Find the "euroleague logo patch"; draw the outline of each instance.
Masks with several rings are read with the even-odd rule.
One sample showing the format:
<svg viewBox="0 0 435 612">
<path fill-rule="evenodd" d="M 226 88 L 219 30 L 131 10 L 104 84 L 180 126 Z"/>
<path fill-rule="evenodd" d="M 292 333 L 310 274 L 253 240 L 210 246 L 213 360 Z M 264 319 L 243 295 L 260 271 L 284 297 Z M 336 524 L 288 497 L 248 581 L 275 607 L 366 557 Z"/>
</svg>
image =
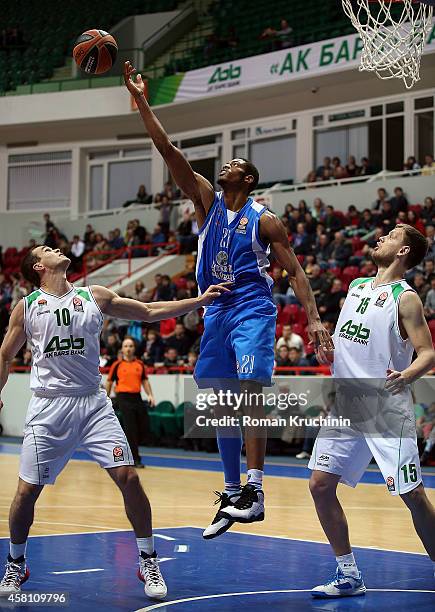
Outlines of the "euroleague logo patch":
<svg viewBox="0 0 435 612">
<path fill-rule="evenodd" d="M 73 298 L 73 302 L 74 310 L 77 312 L 83 312 L 83 305 L 81 299 L 77 297 L 75 297 Z"/>
<path fill-rule="evenodd" d="M 386 480 L 387 487 L 390 492 L 393 491 L 395 491 L 395 482 L 393 477 L 392 476 L 388 476 Z"/>
<path fill-rule="evenodd" d="M 43 299 L 39 299 L 41 300 L 38 300 L 38 307 L 41 308 L 45 306 L 47 306 L 47 300 Z"/>
<path fill-rule="evenodd" d="M 382 292 L 378 297 L 375 303 L 375 306 L 382 307 L 384 306 L 384 304 L 388 297 L 388 293 L 386 292 Z"/>
<path fill-rule="evenodd" d="M 124 460 L 124 452 L 122 448 L 123 447 L 118 446 L 113 449 L 113 454 L 114 460 L 115 462 L 119 462 Z"/>
<path fill-rule="evenodd" d="M 246 227 L 249 221 L 247 217 L 242 217 L 240 220 L 238 225 L 235 231 L 237 232 L 235 233 L 246 234 Z"/>
</svg>

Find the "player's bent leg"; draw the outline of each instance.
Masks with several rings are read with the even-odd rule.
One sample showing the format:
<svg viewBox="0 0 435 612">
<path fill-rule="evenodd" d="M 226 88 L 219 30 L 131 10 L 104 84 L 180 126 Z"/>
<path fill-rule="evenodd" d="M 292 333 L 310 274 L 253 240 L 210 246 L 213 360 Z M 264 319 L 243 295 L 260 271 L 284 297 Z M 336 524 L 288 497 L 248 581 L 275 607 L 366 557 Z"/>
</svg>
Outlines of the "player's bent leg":
<svg viewBox="0 0 435 612">
<path fill-rule="evenodd" d="M 336 474 L 313 469 L 309 484 L 310 491 L 313 498 L 318 516 L 323 529 L 335 553 L 338 565 L 336 572 L 332 579 L 312 589 L 311 593 L 313 597 L 322 598 L 365 595 L 366 589 L 361 574 L 357 569 L 350 545 L 348 527 L 346 517 L 336 494 L 337 486 L 341 476 Z"/>
<path fill-rule="evenodd" d="M 435 509 L 427 497 L 424 487 L 421 483 L 411 491 L 400 495 L 400 496 L 410 511 L 415 529 L 425 548 L 431 560 L 435 562 Z"/>
<path fill-rule="evenodd" d="M 33 522 L 34 516 L 34 506 L 44 486 L 27 483 L 20 478 L 15 496 L 10 509 L 9 519 L 10 529 L 10 553 L 7 558 L 5 574 L 0 582 L 0 596 L 6 596 L 20 591 L 21 586 L 29 577 L 30 573 L 26 563 L 25 554 L 26 544 L 30 528 Z M 19 553 L 11 554 L 15 551 Z"/>
<path fill-rule="evenodd" d="M 107 471 L 122 493 L 127 516 L 134 529 L 139 549 L 139 562 L 138 577 L 144 584 L 144 591 L 149 598 L 162 599 L 167 596 L 167 587 L 158 565 L 157 553 L 154 549 L 152 534 L 152 520 L 150 503 L 143 489 L 136 471 L 132 466 L 120 466 L 107 469 Z"/>
</svg>

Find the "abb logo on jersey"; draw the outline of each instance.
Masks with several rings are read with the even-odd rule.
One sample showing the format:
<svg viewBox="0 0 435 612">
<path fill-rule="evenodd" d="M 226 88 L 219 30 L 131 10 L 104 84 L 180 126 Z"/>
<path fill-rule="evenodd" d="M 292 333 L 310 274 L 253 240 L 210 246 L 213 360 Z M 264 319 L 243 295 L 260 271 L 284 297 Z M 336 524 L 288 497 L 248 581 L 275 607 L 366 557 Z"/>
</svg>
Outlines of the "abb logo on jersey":
<svg viewBox="0 0 435 612">
<path fill-rule="evenodd" d="M 61 339 L 57 336 L 54 336 L 49 342 L 44 350 L 44 354 L 48 357 L 52 357 L 64 355 L 84 355 L 85 342 L 84 338 L 74 338 L 71 334 L 69 338 Z"/>
</svg>

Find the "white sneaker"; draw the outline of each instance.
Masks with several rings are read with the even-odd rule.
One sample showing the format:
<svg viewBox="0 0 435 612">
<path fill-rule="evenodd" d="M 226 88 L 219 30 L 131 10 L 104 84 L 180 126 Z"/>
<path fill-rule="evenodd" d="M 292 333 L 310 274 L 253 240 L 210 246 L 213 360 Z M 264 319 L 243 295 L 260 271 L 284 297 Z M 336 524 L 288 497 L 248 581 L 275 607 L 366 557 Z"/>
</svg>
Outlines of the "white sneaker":
<svg viewBox="0 0 435 612">
<path fill-rule="evenodd" d="M 157 555 L 155 551 L 152 555 L 147 556 L 143 552 L 139 557 L 139 562 L 138 577 L 144 584 L 144 589 L 145 593 L 149 598 L 158 599 L 164 599 L 167 594 L 167 587 L 158 565 Z M 142 554 L 145 555 L 143 558 Z"/>
<path fill-rule="evenodd" d="M 333 578 L 329 581 L 312 589 L 311 594 L 313 597 L 320 598 L 333 598 L 365 595 L 367 589 L 364 584 L 361 573 L 360 572 L 358 578 L 343 574 L 344 573 L 338 568 Z"/>
<path fill-rule="evenodd" d="M 234 504 L 240 498 L 240 493 L 236 493 L 232 495 L 228 495 L 226 492 L 221 493 L 218 491 L 214 491 L 218 498 L 214 503 L 215 505 L 220 503 L 219 509 L 212 522 L 203 532 L 203 539 L 212 539 L 226 532 L 234 523 L 234 521 L 222 515 L 222 510 Z"/>
<path fill-rule="evenodd" d="M 0 583 L 0 597 L 20 592 L 22 584 L 27 581 L 30 575 L 29 569 L 27 568 L 25 560 L 21 562 L 15 562 L 8 557 L 5 574 Z"/>
<path fill-rule="evenodd" d="M 240 497 L 233 505 L 229 506 L 220 512 L 221 516 L 237 522 L 248 523 L 264 520 L 264 494 L 262 490 L 257 490 L 252 484 L 246 484 L 242 489 Z"/>
<path fill-rule="evenodd" d="M 302 460 L 304 459 L 308 459 L 312 456 L 310 454 L 305 451 L 302 451 L 296 455 L 296 459 Z"/>
</svg>

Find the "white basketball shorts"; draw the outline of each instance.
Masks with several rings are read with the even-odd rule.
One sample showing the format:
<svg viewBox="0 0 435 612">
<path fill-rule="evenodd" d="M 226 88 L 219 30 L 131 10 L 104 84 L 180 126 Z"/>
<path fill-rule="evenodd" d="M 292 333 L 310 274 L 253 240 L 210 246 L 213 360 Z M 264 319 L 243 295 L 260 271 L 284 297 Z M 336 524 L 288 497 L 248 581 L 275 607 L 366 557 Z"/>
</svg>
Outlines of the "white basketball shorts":
<svg viewBox="0 0 435 612">
<path fill-rule="evenodd" d="M 20 462 L 20 478 L 26 482 L 40 485 L 53 484 L 75 451 L 80 447 L 89 453 L 100 466 L 107 469 L 125 465 L 133 465 L 134 461 L 127 440 L 113 409 L 112 403 L 105 391 L 100 390 L 94 394 L 80 397 L 66 397 L 46 398 L 33 396 L 29 405 L 24 431 L 24 437 Z"/>
<path fill-rule="evenodd" d="M 382 474 L 389 492 L 393 495 L 404 494 L 414 489 L 422 482 L 420 462 L 416 438 L 410 437 L 402 437 L 386 438 L 371 436 L 354 435 L 339 437 L 327 437 L 321 430 L 315 442 L 312 455 L 308 467 L 312 470 L 318 470 L 342 476 L 339 481 L 354 488 L 362 477 L 372 458 L 374 458 Z"/>
</svg>

